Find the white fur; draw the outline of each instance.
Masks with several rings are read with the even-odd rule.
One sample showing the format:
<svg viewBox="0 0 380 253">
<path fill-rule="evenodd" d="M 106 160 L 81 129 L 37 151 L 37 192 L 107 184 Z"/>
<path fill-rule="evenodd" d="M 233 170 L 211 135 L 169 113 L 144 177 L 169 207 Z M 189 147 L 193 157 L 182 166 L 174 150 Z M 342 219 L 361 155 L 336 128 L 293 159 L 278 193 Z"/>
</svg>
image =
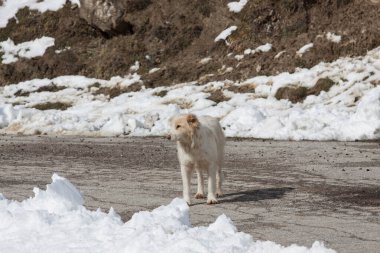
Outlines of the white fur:
<svg viewBox="0 0 380 253">
<path fill-rule="evenodd" d="M 223 178 L 222 170 L 225 141 L 225 137 L 218 119 L 208 116 L 200 116 L 190 115 L 179 115 L 170 120 L 171 128 L 171 139 L 177 141 L 178 156 L 181 168 L 181 172 L 183 184 L 183 197 L 189 205 L 191 203 L 190 194 L 190 181 L 192 172 L 194 169 L 197 173 L 198 189 L 195 198 L 204 198 L 204 188 L 203 173 L 208 172 L 208 187 L 207 204 L 213 204 L 217 203 L 216 197 L 222 195 L 222 191 L 221 186 Z"/>
</svg>

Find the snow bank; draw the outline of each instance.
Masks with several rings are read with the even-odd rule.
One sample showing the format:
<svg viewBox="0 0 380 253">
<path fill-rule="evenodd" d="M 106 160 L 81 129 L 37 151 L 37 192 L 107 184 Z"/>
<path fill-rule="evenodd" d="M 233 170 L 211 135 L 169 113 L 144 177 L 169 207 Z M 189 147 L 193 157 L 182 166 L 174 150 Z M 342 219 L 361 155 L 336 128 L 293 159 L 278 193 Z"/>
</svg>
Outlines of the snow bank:
<svg viewBox="0 0 380 253">
<path fill-rule="evenodd" d="M 55 39 L 51 37 L 44 37 L 46 36 L 30 41 L 25 42 L 15 45 L 11 38 L 6 41 L 0 42 L 0 52 L 3 52 L 2 59 L 2 63 L 7 64 L 12 63 L 17 61 L 19 57 L 26 58 L 32 58 L 44 55 L 45 52 L 48 47 L 54 46 Z"/>
<path fill-rule="evenodd" d="M 248 0 L 241 0 L 237 2 L 232 2 L 228 3 L 228 7 L 231 12 L 239 13 L 243 9 L 246 4 L 247 4 Z"/>
<path fill-rule="evenodd" d="M 7 26 L 9 20 L 15 17 L 17 22 L 16 14 L 19 10 L 27 7 L 31 10 L 35 10 L 40 12 L 51 11 L 56 11 L 63 7 L 67 0 L 3 0 L 3 4 L 0 8 L 0 28 L 3 28 Z M 71 3 L 79 5 L 79 0 L 70 0 Z"/>
<path fill-rule="evenodd" d="M 0 106 L 0 128 L 2 128 L 8 126 L 11 122 L 15 121 L 20 118 L 20 113 L 18 110 L 14 109 L 14 107 L 10 105 L 2 105 L 4 106 Z"/>
<path fill-rule="evenodd" d="M 298 69 L 293 73 L 283 73 L 273 76 L 258 76 L 237 84 L 228 80 L 221 82 L 211 82 L 201 86 L 194 82 L 150 89 L 145 89 L 139 75 L 135 74 L 124 77 L 115 77 L 108 80 L 93 79 L 79 76 L 63 76 L 52 79 L 36 79 L 0 88 L 0 133 L 12 133 L 33 134 L 37 133 L 56 134 L 112 136 L 124 135 L 139 136 L 166 135 L 168 130 L 168 119 L 179 113 L 193 113 L 220 117 L 227 136 L 266 138 L 282 140 L 339 140 L 346 141 L 376 139 L 380 137 L 380 47 L 371 51 L 364 57 L 350 58 L 343 58 L 331 63 L 321 63 L 310 69 Z M 301 103 L 293 104 L 287 100 L 276 100 L 275 95 L 277 90 L 282 87 L 291 86 L 312 88 L 320 78 L 329 78 L 335 83 L 328 92 L 322 91 L 318 96 L 310 95 Z M 37 110 L 35 105 L 59 102 L 69 105 L 66 110 Z M 255 88 L 255 93 L 234 93 L 228 89 L 231 85 L 238 86 L 248 85 Z M 228 100 L 217 104 L 208 98 L 214 91 L 221 91 Z M 105 89 L 119 89 L 126 92 L 112 98 L 101 92 Z M 139 92 L 128 92 L 128 86 L 137 84 L 143 87 Z M 52 86 L 60 87 L 55 92 L 43 91 Z"/>
<path fill-rule="evenodd" d="M 0 193 L 0 252 L 15 253 L 33 253 L 68 252 L 73 253 L 90 252 L 95 253 L 116 252 L 134 252 L 138 253 L 151 252 L 182 252 L 191 253 L 209 252 L 262 253 L 266 252 L 281 253 L 334 253 L 335 251 L 324 247 L 322 243 L 316 242 L 310 248 L 294 245 L 285 247 L 269 241 L 254 241 L 250 235 L 237 231 L 231 220 L 224 215 L 219 216 L 214 223 L 206 227 L 191 227 L 189 216 L 189 208 L 184 200 L 174 199 L 169 205 L 160 207 L 150 212 L 144 211 L 137 213 L 127 222 L 123 223 L 119 215 L 111 208 L 108 213 L 87 210 L 83 205 L 83 199 L 80 192 L 67 180 L 54 174 L 51 183 L 46 190 L 34 189 L 35 196 L 21 202 L 8 200 Z"/>
</svg>

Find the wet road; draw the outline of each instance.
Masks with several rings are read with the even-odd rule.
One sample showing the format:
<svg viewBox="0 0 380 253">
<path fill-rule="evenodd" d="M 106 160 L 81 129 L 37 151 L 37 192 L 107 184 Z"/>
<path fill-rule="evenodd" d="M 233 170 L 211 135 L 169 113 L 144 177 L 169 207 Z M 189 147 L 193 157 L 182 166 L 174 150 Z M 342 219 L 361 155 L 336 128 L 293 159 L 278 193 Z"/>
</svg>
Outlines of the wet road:
<svg viewBox="0 0 380 253">
<path fill-rule="evenodd" d="M 309 246 L 316 240 L 322 241 L 328 246 L 340 252 L 378 252 L 380 245 L 380 142 L 296 142 L 229 139 L 227 143 L 224 170 L 226 177 L 224 188 L 225 195 L 218 205 L 210 206 L 205 204 L 205 200 L 196 200 L 191 209 L 191 220 L 193 225 L 207 225 L 215 220 L 217 216 L 224 213 L 231 218 L 239 230 L 250 234 L 256 239 L 274 241 L 283 245 L 297 244 Z M 112 206 L 127 221 L 135 211 L 151 210 L 161 205 L 169 203 L 173 198 L 181 196 L 181 181 L 174 143 L 160 138 L 96 138 L 32 136 L 0 136 L 0 192 L 9 199 L 22 200 L 33 195 L 32 191 L 33 187 L 45 188 L 54 172 L 67 178 L 83 192 L 86 206 L 91 209 L 102 208 L 105 212 Z M 195 193 L 195 174 L 193 180 L 193 192 Z"/>
</svg>

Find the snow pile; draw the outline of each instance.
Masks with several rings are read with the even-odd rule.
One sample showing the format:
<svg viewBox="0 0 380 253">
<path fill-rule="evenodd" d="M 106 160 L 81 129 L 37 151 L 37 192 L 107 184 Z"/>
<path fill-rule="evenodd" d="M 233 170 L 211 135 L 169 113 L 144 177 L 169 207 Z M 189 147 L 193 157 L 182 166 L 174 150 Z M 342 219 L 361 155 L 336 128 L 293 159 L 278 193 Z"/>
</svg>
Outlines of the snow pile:
<svg viewBox="0 0 380 253">
<path fill-rule="evenodd" d="M 0 28 L 3 28 L 7 26 L 9 20 L 15 17 L 17 22 L 16 14 L 19 10 L 27 7 L 31 10 L 35 10 L 41 12 L 52 11 L 56 11 L 63 7 L 67 0 L 3 0 L 3 4 L 0 8 Z M 79 0 L 70 0 L 70 3 L 80 5 Z"/>
<path fill-rule="evenodd" d="M 191 113 L 220 117 L 227 136 L 299 140 L 363 140 L 380 138 L 380 47 L 371 51 L 364 57 L 350 58 L 343 58 L 331 63 L 321 63 L 310 69 L 299 69 L 293 73 L 284 73 L 274 76 L 258 76 L 237 84 L 231 81 L 213 82 L 201 86 L 195 82 L 151 89 L 145 89 L 137 73 L 123 77 L 115 77 L 108 80 L 93 79 L 80 76 L 63 76 L 52 79 L 36 79 L 0 88 L 0 133 L 11 133 L 34 134 L 38 133 L 55 134 L 116 136 L 120 135 L 143 136 L 167 135 L 169 118 L 180 113 Z M 329 78 L 335 83 L 327 92 L 323 91 L 318 95 L 310 95 L 302 102 L 294 104 L 287 100 L 278 100 L 274 97 L 278 89 L 287 86 L 312 88 L 320 78 Z M 255 93 L 235 93 L 231 91 L 230 86 L 246 86 L 253 87 Z M 228 99 L 218 104 L 208 98 L 214 92 L 221 92 Z M 59 108 L 47 110 L 34 109 L 58 104 Z M 106 89 L 119 91 L 120 95 L 110 96 Z M 135 92 L 129 91 L 130 86 L 137 87 L 141 87 L 140 91 Z"/>
<path fill-rule="evenodd" d="M 237 2 L 232 2 L 228 3 L 228 7 L 231 12 L 239 13 L 243 9 L 246 4 L 247 4 L 248 0 L 240 0 Z"/>
<path fill-rule="evenodd" d="M 5 106 L 0 106 L 0 128 L 6 127 L 7 126 L 12 122 L 18 119 L 20 119 L 21 113 L 20 115 L 20 111 L 16 110 L 13 106 L 9 105 L 3 105 Z"/>
<path fill-rule="evenodd" d="M 46 191 L 34 188 L 35 196 L 21 202 L 8 200 L 0 193 L 0 252 L 19 253 L 69 252 L 73 253 L 90 252 L 95 253 L 114 252 L 134 252 L 138 253 L 151 252 L 243 252 L 262 253 L 266 252 L 287 253 L 334 253 L 335 251 L 324 247 L 321 243 L 315 242 L 310 249 L 295 245 L 285 247 L 269 241 L 254 241 L 250 235 L 237 231 L 230 219 L 223 215 L 217 218 L 215 222 L 207 227 L 191 227 L 189 217 L 189 208 L 183 199 L 174 199 L 168 206 L 162 206 L 150 212 L 145 211 L 137 213 L 127 222 L 123 223 L 119 215 L 111 208 L 108 214 L 99 210 L 95 211 L 87 210 L 83 205 L 83 199 L 80 192 L 67 180 L 57 175 L 53 175 L 51 184 L 47 186 Z"/>
<path fill-rule="evenodd" d="M 6 41 L 0 42 L 0 52 L 3 52 L 2 59 L 2 63 L 7 64 L 12 63 L 17 61 L 19 57 L 26 58 L 32 58 L 44 55 L 45 52 L 48 47 L 54 46 L 55 39 L 51 37 L 44 37 L 39 38 L 32 41 L 25 42 L 15 45 L 11 38 Z"/>
<path fill-rule="evenodd" d="M 223 40 L 227 43 L 226 39 L 236 30 L 237 30 L 237 26 L 230 26 L 230 27 L 221 32 L 215 39 L 215 42 L 217 42 L 221 40 Z"/>
</svg>

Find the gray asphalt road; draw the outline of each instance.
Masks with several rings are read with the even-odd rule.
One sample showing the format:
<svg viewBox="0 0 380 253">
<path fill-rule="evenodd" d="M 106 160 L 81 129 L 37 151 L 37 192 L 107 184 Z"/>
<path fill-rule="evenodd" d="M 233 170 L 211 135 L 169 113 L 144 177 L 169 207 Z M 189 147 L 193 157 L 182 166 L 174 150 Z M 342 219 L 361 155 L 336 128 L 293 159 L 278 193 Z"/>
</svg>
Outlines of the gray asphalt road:
<svg viewBox="0 0 380 253">
<path fill-rule="evenodd" d="M 207 225 L 215 220 L 217 216 L 224 213 L 232 219 L 240 231 L 249 233 L 256 239 L 274 241 L 283 245 L 297 244 L 309 246 L 316 240 L 324 241 L 326 245 L 340 252 L 380 252 L 380 142 L 282 142 L 255 140 L 228 140 L 226 150 L 226 162 L 225 166 L 226 180 L 224 187 L 225 196 L 218 205 L 209 206 L 202 200 L 197 200 L 191 208 L 191 220 L 194 225 Z M 36 186 L 43 188 L 49 183 L 54 172 L 69 179 L 83 192 L 86 206 L 91 209 L 101 208 L 107 211 L 112 205 L 126 221 L 137 211 L 153 209 L 161 205 L 169 203 L 172 199 L 181 195 L 181 181 L 174 143 L 160 138 L 105 138 L 0 136 L 0 192 L 9 199 L 22 200 L 32 195 L 32 189 Z"/>
</svg>

